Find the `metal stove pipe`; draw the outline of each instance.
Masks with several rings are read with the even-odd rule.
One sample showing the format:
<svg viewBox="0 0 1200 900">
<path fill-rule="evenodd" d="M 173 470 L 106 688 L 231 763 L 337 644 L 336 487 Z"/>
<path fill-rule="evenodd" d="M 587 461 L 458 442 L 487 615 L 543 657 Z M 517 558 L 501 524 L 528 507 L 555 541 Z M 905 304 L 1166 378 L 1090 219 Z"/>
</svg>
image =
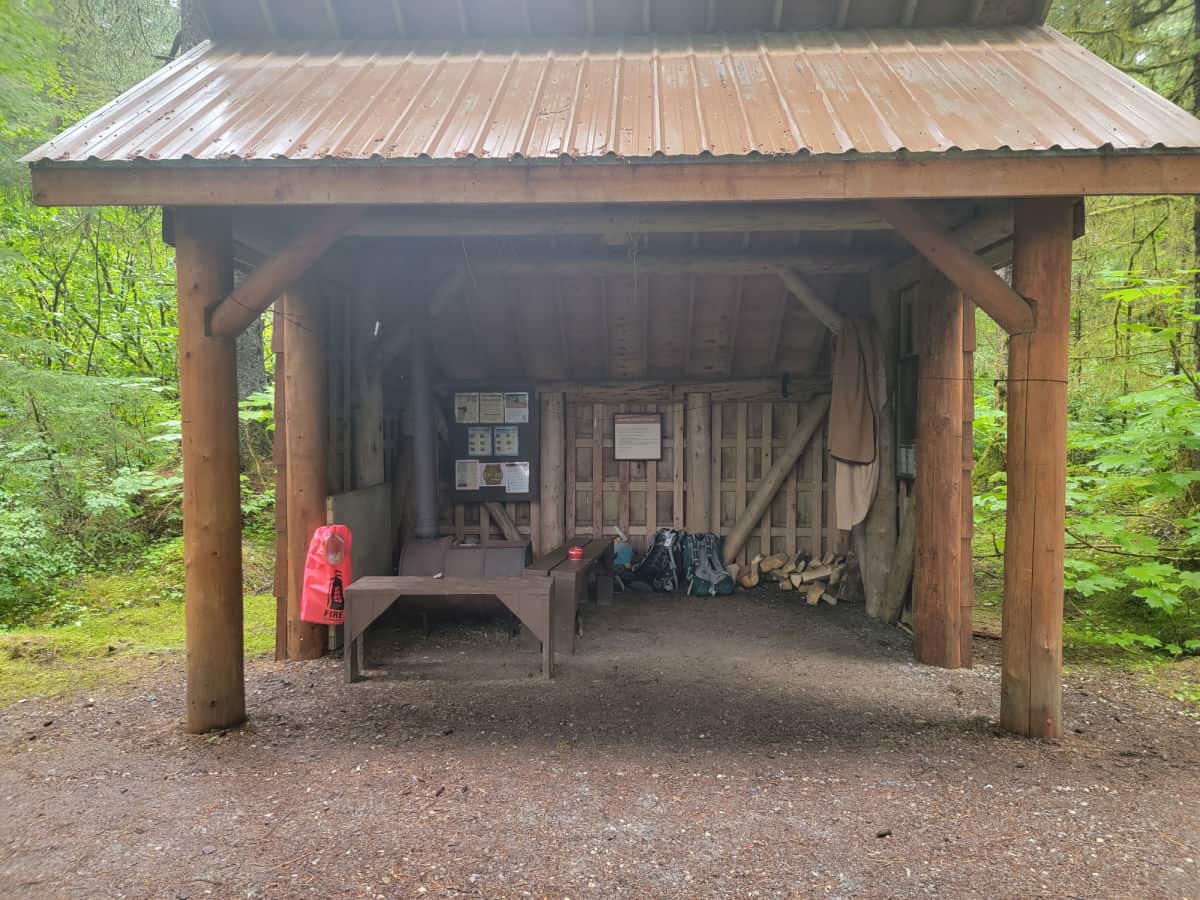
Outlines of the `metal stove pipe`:
<svg viewBox="0 0 1200 900">
<path fill-rule="evenodd" d="M 416 521 L 415 533 L 418 540 L 436 540 L 439 536 L 437 499 L 436 438 L 430 365 L 428 328 L 414 328 L 411 350 L 410 397 L 413 434 L 413 450 Z"/>
</svg>

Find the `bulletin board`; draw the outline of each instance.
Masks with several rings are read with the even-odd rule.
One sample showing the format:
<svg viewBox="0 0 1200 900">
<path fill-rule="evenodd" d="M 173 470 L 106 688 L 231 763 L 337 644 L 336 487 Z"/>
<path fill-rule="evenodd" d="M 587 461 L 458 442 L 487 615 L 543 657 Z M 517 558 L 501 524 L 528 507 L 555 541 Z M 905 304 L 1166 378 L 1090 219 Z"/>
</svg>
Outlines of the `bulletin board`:
<svg viewBox="0 0 1200 900">
<path fill-rule="evenodd" d="M 540 438 L 537 395 L 530 386 L 470 386 L 454 387 L 450 392 L 450 408 L 447 416 L 452 462 L 453 494 L 455 502 L 510 502 L 536 500 L 538 495 Z"/>
</svg>

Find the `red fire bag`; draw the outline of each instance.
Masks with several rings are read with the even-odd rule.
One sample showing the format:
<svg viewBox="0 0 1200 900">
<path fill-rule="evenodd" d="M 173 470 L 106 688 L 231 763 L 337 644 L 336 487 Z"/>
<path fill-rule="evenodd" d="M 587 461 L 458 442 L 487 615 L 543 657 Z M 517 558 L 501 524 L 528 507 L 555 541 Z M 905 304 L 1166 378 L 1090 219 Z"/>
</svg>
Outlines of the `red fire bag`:
<svg viewBox="0 0 1200 900">
<path fill-rule="evenodd" d="M 352 582 L 351 565 L 351 530 L 343 524 L 317 527 L 310 542 L 305 565 L 300 610 L 301 619 L 307 622 L 328 625 L 341 625 L 344 619 L 344 588 Z"/>
</svg>

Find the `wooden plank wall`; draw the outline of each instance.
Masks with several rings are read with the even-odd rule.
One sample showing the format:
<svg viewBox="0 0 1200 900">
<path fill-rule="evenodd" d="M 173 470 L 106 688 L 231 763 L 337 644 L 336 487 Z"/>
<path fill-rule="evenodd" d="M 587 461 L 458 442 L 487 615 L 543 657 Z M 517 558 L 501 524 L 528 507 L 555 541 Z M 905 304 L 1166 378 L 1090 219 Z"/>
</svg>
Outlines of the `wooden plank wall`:
<svg viewBox="0 0 1200 900">
<path fill-rule="evenodd" d="M 566 534 L 584 537 L 616 534 L 619 526 L 642 551 L 658 527 L 683 527 L 686 483 L 684 462 L 686 450 L 682 403 L 568 403 L 566 413 Z M 801 404 L 794 402 L 762 402 L 726 402 L 712 404 L 713 474 L 708 489 L 714 497 L 712 531 L 727 535 L 773 460 L 795 428 Z M 819 555 L 836 547 L 831 481 L 834 470 L 825 450 L 825 429 L 820 430 L 741 554 L 746 560 L 757 553 L 805 551 Z M 656 462 L 617 462 L 613 452 L 613 416 L 619 412 L 651 412 L 663 415 L 663 460 Z M 505 539 L 482 505 L 445 503 L 441 513 L 442 532 L 458 539 L 486 543 Z M 526 502 L 504 505 L 521 533 L 536 538 L 537 505 Z M 451 494 L 447 473 L 443 471 L 442 498 Z"/>
</svg>

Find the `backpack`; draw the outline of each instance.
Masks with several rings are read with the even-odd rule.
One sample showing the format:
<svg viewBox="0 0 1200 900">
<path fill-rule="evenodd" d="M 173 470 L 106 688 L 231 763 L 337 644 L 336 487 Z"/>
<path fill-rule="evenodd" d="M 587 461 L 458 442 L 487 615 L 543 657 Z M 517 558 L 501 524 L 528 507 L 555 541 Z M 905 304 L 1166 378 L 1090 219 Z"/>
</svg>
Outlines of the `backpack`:
<svg viewBox="0 0 1200 900">
<path fill-rule="evenodd" d="M 687 594 L 695 596 L 715 596 L 732 594 L 735 588 L 733 578 L 724 565 L 722 554 L 722 539 L 714 534 L 689 534 L 684 535 L 682 556 L 684 579 Z"/>
<path fill-rule="evenodd" d="M 680 545 L 683 532 L 668 528 L 664 528 L 656 531 L 651 545 L 642 559 L 633 569 L 633 579 L 648 585 L 656 591 L 675 592 L 679 590 L 681 566 L 680 553 Z"/>
</svg>

